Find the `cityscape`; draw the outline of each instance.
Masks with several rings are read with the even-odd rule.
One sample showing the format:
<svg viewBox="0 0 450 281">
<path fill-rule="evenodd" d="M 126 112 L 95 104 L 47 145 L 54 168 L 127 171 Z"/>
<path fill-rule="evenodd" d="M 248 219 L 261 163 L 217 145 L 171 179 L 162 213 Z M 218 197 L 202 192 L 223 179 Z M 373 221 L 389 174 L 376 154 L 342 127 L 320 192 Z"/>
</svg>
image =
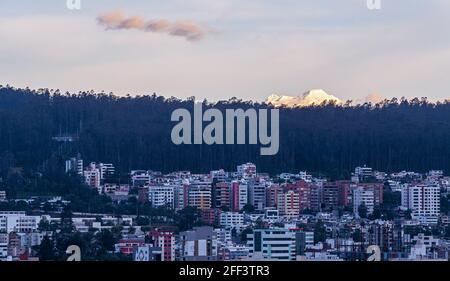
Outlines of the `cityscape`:
<svg viewBox="0 0 450 281">
<path fill-rule="evenodd" d="M 271 0 L 168 0 L 164 1 L 0 0 L 0 276 L 21 276 L 84 279 L 96 271 L 103 280 L 108 273 L 117 279 L 160 277 L 173 279 L 262 280 L 329 276 L 347 278 L 392 277 L 389 269 L 400 274 L 450 276 L 450 166 L 450 81 L 446 74 L 450 72 L 450 1 L 430 0 L 275 1 Z M 439 275 L 438 266 L 447 271 Z"/>
<path fill-rule="evenodd" d="M 81 154 L 65 161 L 64 172 L 99 195 L 120 206 L 135 201 L 136 211 L 130 215 L 71 212 L 71 202 L 63 196 L 55 197 L 36 196 L 10 200 L 7 192 L 0 190 L 0 207 L 9 204 L 30 206 L 29 211 L 0 210 L 0 261 L 66 260 L 70 255 L 70 251 L 57 255 L 58 247 L 65 251 L 68 246 L 75 246 L 80 252 L 79 260 L 84 260 L 87 248 L 99 248 L 106 260 L 151 261 L 363 261 L 372 256 L 369 247 L 377 249 L 378 260 L 389 261 L 448 261 L 450 248 L 450 227 L 449 206 L 450 178 L 438 169 L 423 174 L 410 171 L 387 173 L 364 166 L 355 168 L 349 180 L 332 181 L 303 172 L 278 174 L 274 176 L 261 172 L 251 163 L 239 164 L 234 171 L 215 170 L 204 174 L 196 174 L 186 171 L 164 174 L 155 171 L 135 170 L 129 172 L 128 182 L 116 182 L 114 165 L 110 163 L 84 163 Z M 149 206 L 150 212 L 140 215 L 139 206 Z M 96 241 L 87 246 L 82 241 L 89 236 Z"/>
</svg>

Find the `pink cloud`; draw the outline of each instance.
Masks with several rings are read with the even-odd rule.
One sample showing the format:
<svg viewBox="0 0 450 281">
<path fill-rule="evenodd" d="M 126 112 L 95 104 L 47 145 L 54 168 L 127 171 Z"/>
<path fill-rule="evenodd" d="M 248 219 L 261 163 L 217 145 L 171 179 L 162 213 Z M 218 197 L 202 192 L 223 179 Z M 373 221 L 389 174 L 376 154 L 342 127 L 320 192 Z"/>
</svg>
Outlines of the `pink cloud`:
<svg viewBox="0 0 450 281">
<path fill-rule="evenodd" d="M 121 29 L 125 30 L 130 29 L 134 29 L 147 32 L 164 32 L 169 35 L 173 36 L 182 37 L 190 41 L 197 41 L 203 39 L 209 32 L 208 28 L 192 21 L 178 21 L 173 23 L 166 19 L 152 20 L 147 20 L 141 17 L 136 16 L 130 17 L 125 17 L 121 11 L 112 11 L 99 16 L 97 19 L 99 25 L 105 26 L 106 30 L 115 29 Z"/>
</svg>

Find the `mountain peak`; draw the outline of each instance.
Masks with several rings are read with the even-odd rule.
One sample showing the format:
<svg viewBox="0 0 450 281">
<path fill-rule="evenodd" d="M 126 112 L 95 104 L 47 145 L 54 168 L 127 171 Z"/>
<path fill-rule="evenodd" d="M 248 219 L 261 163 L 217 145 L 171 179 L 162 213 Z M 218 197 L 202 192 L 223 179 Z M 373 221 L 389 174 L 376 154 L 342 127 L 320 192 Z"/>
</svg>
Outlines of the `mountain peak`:
<svg viewBox="0 0 450 281">
<path fill-rule="evenodd" d="M 342 101 L 336 97 L 327 93 L 321 89 L 313 89 L 300 96 L 281 96 L 273 94 L 267 98 L 266 103 L 270 104 L 276 107 L 286 106 L 287 107 L 304 107 L 314 105 L 319 105 L 326 101 L 329 102 L 334 102 L 338 104 L 342 104 Z"/>
</svg>

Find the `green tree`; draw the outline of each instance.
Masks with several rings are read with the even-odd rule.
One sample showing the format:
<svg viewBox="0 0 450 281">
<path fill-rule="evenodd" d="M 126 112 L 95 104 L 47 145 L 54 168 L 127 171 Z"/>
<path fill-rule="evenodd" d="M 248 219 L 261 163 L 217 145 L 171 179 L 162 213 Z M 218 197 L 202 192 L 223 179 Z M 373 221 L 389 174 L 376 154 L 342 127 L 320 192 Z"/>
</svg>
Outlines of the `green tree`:
<svg viewBox="0 0 450 281">
<path fill-rule="evenodd" d="M 359 217 L 364 219 L 367 218 L 368 214 L 368 210 L 364 203 L 360 204 L 362 205 L 359 205 L 358 209 L 358 213 Z"/>
<path fill-rule="evenodd" d="M 253 233 L 253 229 L 250 227 L 249 227 L 245 228 L 245 229 L 241 231 L 240 236 L 240 242 L 243 244 L 247 243 L 247 234 L 249 234 Z"/>
<path fill-rule="evenodd" d="M 74 231 L 73 218 L 72 212 L 69 206 L 65 206 L 61 214 L 61 220 L 60 225 L 61 233 L 71 233 Z"/>
<path fill-rule="evenodd" d="M 353 232 L 352 237 L 354 242 L 362 242 L 363 238 L 362 240 L 362 233 L 360 229 L 357 229 Z"/>
<path fill-rule="evenodd" d="M 195 226 L 199 226 L 201 224 L 200 221 L 200 212 L 197 208 L 191 207 L 186 207 L 178 212 L 176 220 L 180 231 L 184 231 L 190 229 L 191 229 Z"/>
<path fill-rule="evenodd" d="M 315 224 L 314 229 L 314 243 L 316 244 L 320 242 L 325 242 L 327 237 L 326 228 L 324 223 L 320 220 Z"/>
<path fill-rule="evenodd" d="M 54 244 L 52 240 L 47 236 L 45 236 L 41 242 L 38 252 L 38 256 L 41 261 L 50 261 L 55 259 L 55 253 Z"/>
<path fill-rule="evenodd" d="M 242 211 L 246 213 L 253 213 L 255 210 L 254 206 L 251 204 L 247 204 L 243 207 Z"/>
</svg>

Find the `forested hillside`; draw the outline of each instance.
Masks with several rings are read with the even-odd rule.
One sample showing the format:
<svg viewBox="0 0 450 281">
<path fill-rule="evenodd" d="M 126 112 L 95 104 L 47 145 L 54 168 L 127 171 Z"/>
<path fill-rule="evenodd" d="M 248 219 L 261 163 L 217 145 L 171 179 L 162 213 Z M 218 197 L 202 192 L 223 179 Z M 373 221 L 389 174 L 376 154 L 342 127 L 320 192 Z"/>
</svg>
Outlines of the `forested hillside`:
<svg viewBox="0 0 450 281">
<path fill-rule="evenodd" d="M 260 156 L 259 145 L 187 145 L 177 146 L 172 144 L 170 136 L 174 123 L 170 121 L 172 111 L 181 107 L 193 110 L 193 99 L 183 100 L 172 98 L 167 99 L 155 95 L 131 97 L 121 97 L 90 92 L 71 94 L 50 90 L 35 90 L 0 87 L 0 174 L 5 175 L 13 166 L 40 172 L 62 168 L 62 161 L 80 152 L 85 162 L 98 161 L 113 163 L 123 174 L 132 169 L 150 169 L 165 172 L 177 170 L 187 170 L 202 172 L 220 168 L 234 170 L 236 165 L 250 161 L 255 163 L 261 172 L 276 173 L 282 171 L 297 172 L 301 170 L 324 174 L 333 178 L 347 178 L 355 166 L 366 164 L 376 169 L 387 171 L 442 169 L 450 173 L 450 103 L 429 104 L 425 99 L 386 101 L 377 105 L 342 106 L 326 105 L 293 109 L 284 108 L 280 110 L 280 150 L 277 156 Z M 233 108 L 268 107 L 264 105 L 233 99 L 213 104 L 218 109 Z M 75 141 L 68 143 L 56 142 L 52 137 L 71 135 Z"/>
</svg>

